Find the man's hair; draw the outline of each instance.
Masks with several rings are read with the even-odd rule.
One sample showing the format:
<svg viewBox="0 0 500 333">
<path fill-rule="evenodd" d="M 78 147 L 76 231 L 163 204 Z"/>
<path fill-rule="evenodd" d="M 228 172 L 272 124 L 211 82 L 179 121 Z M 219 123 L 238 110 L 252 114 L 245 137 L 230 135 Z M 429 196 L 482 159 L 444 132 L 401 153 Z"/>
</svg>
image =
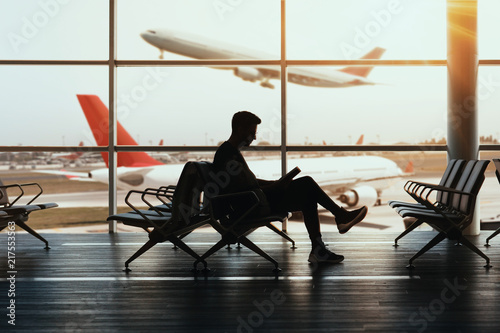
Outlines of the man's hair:
<svg viewBox="0 0 500 333">
<path fill-rule="evenodd" d="M 259 117 L 252 113 L 248 111 L 239 111 L 233 115 L 232 121 L 231 126 L 232 124 L 232 130 L 234 131 L 238 129 L 239 127 L 253 125 L 257 125 L 261 123 L 261 119 Z"/>
</svg>

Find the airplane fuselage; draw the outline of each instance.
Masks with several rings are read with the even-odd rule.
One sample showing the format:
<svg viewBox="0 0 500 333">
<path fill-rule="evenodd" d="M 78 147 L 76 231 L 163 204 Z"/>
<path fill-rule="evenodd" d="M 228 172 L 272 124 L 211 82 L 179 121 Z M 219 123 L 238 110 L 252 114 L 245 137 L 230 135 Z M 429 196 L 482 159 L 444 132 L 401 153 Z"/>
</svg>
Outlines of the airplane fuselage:
<svg viewBox="0 0 500 333">
<path fill-rule="evenodd" d="M 160 58 L 163 58 L 163 51 L 167 51 L 173 53 L 197 59 L 241 59 L 250 60 L 254 59 L 265 60 L 277 60 L 279 57 L 259 51 L 252 50 L 241 46 L 237 46 L 203 37 L 183 32 L 179 32 L 167 30 L 148 30 L 145 32 L 141 33 L 141 37 L 146 41 L 160 50 L 161 54 Z M 297 84 L 307 86 L 336 88 L 343 87 L 349 87 L 363 85 L 373 85 L 373 82 L 364 77 L 330 69 L 320 68 L 303 68 L 291 67 L 287 69 L 288 81 Z M 280 69 L 276 66 L 259 66 L 257 67 L 218 67 L 218 69 L 224 69 L 233 70 L 236 75 L 244 80 L 253 82 L 258 81 L 264 82 L 263 86 L 272 88 L 273 86 L 267 82 L 270 79 L 280 79 Z"/>
<path fill-rule="evenodd" d="M 394 180 L 400 178 L 403 173 L 396 163 L 388 159 L 376 156 L 348 156 L 346 157 L 324 157 L 293 159 L 287 160 L 290 168 L 297 166 L 303 171 L 296 177 L 311 176 L 321 186 L 333 193 L 339 194 L 353 188 L 367 186 L 373 188 L 377 195 L 392 185 Z M 117 186 L 122 189 L 132 190 L 130 189 L 143 190 L 148 187 L 153 188 L 166 185 L 176 185 L 184 164 L 167 164 L 148 167 L 117 167 Z M 247 160 L 249 167 L 259 179 L 275 180 L 281 177 L 280 161 L 276 159 L 262 160 Z M 108 168 L 94 170 L 90 172 L 90 176 L 93 180 L 108 183 Z"/>
</svg>

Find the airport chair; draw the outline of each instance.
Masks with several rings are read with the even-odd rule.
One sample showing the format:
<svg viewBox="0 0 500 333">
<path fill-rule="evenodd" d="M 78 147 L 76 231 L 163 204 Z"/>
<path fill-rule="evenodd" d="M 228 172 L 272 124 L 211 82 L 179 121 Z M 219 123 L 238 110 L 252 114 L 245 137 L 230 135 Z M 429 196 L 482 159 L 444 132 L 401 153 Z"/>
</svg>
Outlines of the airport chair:
<svg viewBox="0 0 500 333">
<path fill-rule="evenodd" d="M 426 185 L 431 185 L 426 183 L 409 180 L 404 184 L 404 190 L 417 202 L 393 201 L 389 201 L 388 204 L 398 212 L 402 209 L 412 208 L 421 209 L 428 209 L 419 195 L 420 191 L 424 190 Z M 451 159 L 449 162 L 438 185 L 447 187 L 454 188 L 460 177 L 460 175 L 465 164 L 465 160 L 457 159 Z M 405 236 L 423 223 L 425 221 L 416 219 L 397 237 L 396 236 L 394 246 L 397 247 L 399 239 Z M 436 191 L 436 205 L 447 205 L 450 197 L 448 193 L 440 191 Z"/>
<path fill-rule="evenodd" d="M 418 191 L 421 186 L 426 184 L 421 182 L 410 180 L 408 180 L 405 184 L 403 188 L 416 202 L 410 202 L 394 200 L 388 201 L 388 205 L 393 208 L 404 206 L 417 207 L 422 207 L 423 205 L 419 200 Z M 451 159 L 448 164 L 444 172 L 438 185 L 441 186 L 445 186 L 449 187 L 454 186 L 457 180 L 457 176 L 462 169 L 464 164 L 465 164 L 465 160 Z M 441 201 L 441 195 L 447 195 L 441 192 L 437 192 L 437 197 L 438 201 Z"/>
<path fill-rule="evenodd" d="M 27 225 L 26 223 L 31 212 L 41 210 L 58 207 L 57 203 L 33 203 L 43 192 L 42 187 L 37 183 L 14 184 L 6 185 L 0 180 L 0 209 L 3 213 L 0 217 L 0 231 L 7 227 L 9 222 L 15 222 L 17 226 L 18 226 L 25 230 L 32 235 L 45 243 L 45 249 L 50 249 L 48 241 Z M 24 195 L 24 188 L 31 186 L 36 186 L 39 190 L 35 196 L 25 204 L 16 204 Z M 8 190 L 12 188 L 17 188 L 18 192 L 19 192 L 14 200 L 9 200 Z"/>
<path fill-rule="evenodd" d="M 472 160 L 467 162 L 455 188 L 428 184 L 418 193 L 426 208 L 408 208 L 399 210 L 398 213 L 403 217 L 411 217 L 424 222 L 430 225 L 439 232 L 435 237 L 409 260 L 408 268 L 413 268 L 413 261 L 419 257 L 446 238 L 456 240 L 467 247 L 487 261 L 485 267 L 492 267 L 489 265 L 490 259 L 466 238 L 462 234 L 463 230 L 472 223 L 477 196 L 485 178 L 484 173 L 489 163 L 489 160 Z M 447 204 L 439 203 L 432 199 L 432 195 L 438 191 L 447 193 L 450 197 Z"/>
<path fill-rule="evenodd" d="M 207 270 L 205 259 L 227 245 L 231 244 L 240 243 L 274 264 L 274 272 L 280 272 L 279 263 L 246 237 L 258 228 L 265 226 L 274 230 L 275 226 L 270 227 L 271 222 L 284 222 L 289 216 L 289 212 L 273 212 L 265 215 L 255 214 L 258 210 L 259 203 L 259 199 L 254 191 L 249 191 L 227 194 L 217 195 L 218 191 L 204 191 L 204 207 L 208 208 L 210 215 L 209 224 L 220 233 L 221 239 L 197 260 L 194 265 L 197 266 L 201 261 Z M 210 162 L 203 165 L 198 165 L 203 171 L 201 172 L 205 177 L 207 188 L 211 188 L 210 184 L 217 185 L 215 181 L 211 182 L 210 174 L 211 168 Z M 294 244 L 293 240 L 283 233 L 285 238 Z M 244 202 L 246 207 L 242 208 L 241 202 Z"/>
<path fill-rule="evenodd" d="M 208 188 L 210 189 L 212 188 L 211 184 L 217 188 L 219 187 L 217 180 L 212 179 L 212 172 L 213 164 L 209 162 L 198 163 L 197 166 L 199 169 L 200 174 L 204 179 L 207 184 L 209 184 Z M 288 241 L 292 244 L 291 248 L 296 250 L 295 242 L 289 235 L 280 229 L 270 222 L 265 226 L 282 237 Z M 208 210 L 208 202 L 203 204 L 205 204 Z M 291 214 L 287 213 L 287 218 L 289 218 Z M 239 244 L 238 242 L 238 248 L 240 248 Z M 205 199 L 207 199 L 211 196 L 209 196 Z M 230 248 L 229 245 L 228 243 L 228 248 Z"/>
<path fill-rule="evenodd" d="M 124 271 L 129 272 L 129 264 L 150 249 L 159 242 L 169 241 L 193 257 L 206 265 L 203 259 L 179 238 L 182 236 L 208 223 L 210 217 L 201 208 L 201 196 L 204 186 L 203 179 L 199 175 L 197 166 L 195 165 L 202 162 L 187 162 L 184 167 L 176 187 L 165 187 L 161 190 L 157 189 L 147 189 L 143 191 L 132 190 L 127 194 L 125 201 L 132 210 L 131 212 L 108 216 L 107 220 L 116 220 L 128 225 L 139 227 L 148 231 L 149 240 L 126 261 Z M 151 209 L 147 210 L 142 210 L 135 207 L 130 201 L 131 196 L 140 196 L 141 200 Z M 151 201 L 155 198 L 161 198 L 162 204 L 168 204 L 171 208 L 169 212 L 162 211 L 154 206 Z M 149 231 L 150 227 L 154 230 Z"/>
<path fill-rule="evenodd" d="M 493 159 L 492 162 L 493 160 L 496 169 L 495 172 L 495 174 L 500 184 L 500 159 Z M 488 247 L 490 246 L 489 241 L 493 238 L 500 233 L 500 228 L 499 228 L 495 230 L 486 240 L 485 246 Z"/>
</svg>

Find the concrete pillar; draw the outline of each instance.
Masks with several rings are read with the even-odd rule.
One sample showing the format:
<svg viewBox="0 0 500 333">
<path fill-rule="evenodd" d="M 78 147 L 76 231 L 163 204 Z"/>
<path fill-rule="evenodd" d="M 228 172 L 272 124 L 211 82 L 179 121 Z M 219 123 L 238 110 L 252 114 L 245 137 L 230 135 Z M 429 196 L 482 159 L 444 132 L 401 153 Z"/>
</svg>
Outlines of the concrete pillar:
<svg viewBox="0 0 500 333">
<path fill-rule="evenodd" d="M 458 158 L 469 160 L 477 159 L 479 155 L 478 120 L 476 97 L 476 91 L 478 68 L 477 41 L 477 0 L 447 0 L 447 42 L 448 96 L 448 124 L 447 133 L 448 155 L 449 159 Z M 473 222 L 465 234 L 476 235 L 480 233 L 479 211 L 477 208 Z"/>
</svg>

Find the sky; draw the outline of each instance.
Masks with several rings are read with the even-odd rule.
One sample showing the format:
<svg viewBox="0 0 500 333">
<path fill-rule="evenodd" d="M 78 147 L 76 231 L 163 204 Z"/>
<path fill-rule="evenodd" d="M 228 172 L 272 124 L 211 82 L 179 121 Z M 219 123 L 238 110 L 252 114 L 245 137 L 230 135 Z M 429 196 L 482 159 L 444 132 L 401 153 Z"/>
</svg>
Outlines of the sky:
<svg viewBox="0 0 500 333">
<path fill-rule="evenodd" d="M 281 104 L 280 81 L 274 80 L 275 89 L 263 88 L 258 83 L 246 82 L 233 75 L 232 71 L 198 67 L 120 67 L 117 72 L 117 93 L 118 119 L 141 145 L 156 145 L 163 139 L 165 145 L 215 145 L 229 136 L 231 115 L 236 111 L 249 110 L 259 115 L 263 121 L 258 133 L 258 139 L 280 144 L 280 116 Z M 381 66 L 374 69 L 369 77 L 377 85 L 346 88 L 318 88 L 287 84 L 288 144 L 353 144 L 362 133 L 366 143 L 416 143 L 433 138 L 438 139 L 446 135 L 447 76 L 446 67 L 397 67 Z M 287 59 L 329 59 L 342 60 L 359 58 L 377 45 L 386 49 L 383 59 L 446 59 L 446 0 L 287 0 Z M 96 145 L 77 100 L 76 94 L 95 94 L 108 104 L 108 75 L 106 66 L 0 66 L 0 107 L 11 125 L 3 130 L 1 145 L 77 145 L 81 140 L 87 145 Z M 141 38 L 139 34 L 148 29 L 170 29 L 187 32 L 275 55 L 280 58 L 280 0 L 156 0 L 142 1 L 118 0 L 118 30 L 117 51 L 119 60 L 158 60 L 159 51 Z M 0 0 L 0 59 L 89 60 L 106 60 L 108 55 L 108 0 L 50 0 L 24 1 Z M 479 69 L 479 134 L 500 138 L 498 107 L 500 100 L 500 67 L 484 66 Z M 479 0 L 479 59 L 500 59 L 500 44 L 496 40 L 500 22 L 500 2 L 493 0 Z M 179 55 L 165 53 L 165 59 L 188 59 Z"/>
</svg>

